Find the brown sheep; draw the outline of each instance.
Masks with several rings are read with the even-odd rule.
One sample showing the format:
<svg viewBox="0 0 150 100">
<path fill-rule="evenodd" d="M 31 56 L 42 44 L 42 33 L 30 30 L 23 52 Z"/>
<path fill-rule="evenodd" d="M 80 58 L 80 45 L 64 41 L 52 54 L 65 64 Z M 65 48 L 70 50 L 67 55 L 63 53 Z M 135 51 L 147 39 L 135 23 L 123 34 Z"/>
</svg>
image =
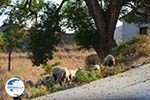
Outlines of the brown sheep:
<svg viewBox="0 0 150 100">
<path fill-rule="evenodd" d="M 106 66 L 111 66 L 115 65 L 115 60 L 114 56 L 109 54 L 110 55 L 107 55 L 104 59 L 103 64 Z"/>
</svg>

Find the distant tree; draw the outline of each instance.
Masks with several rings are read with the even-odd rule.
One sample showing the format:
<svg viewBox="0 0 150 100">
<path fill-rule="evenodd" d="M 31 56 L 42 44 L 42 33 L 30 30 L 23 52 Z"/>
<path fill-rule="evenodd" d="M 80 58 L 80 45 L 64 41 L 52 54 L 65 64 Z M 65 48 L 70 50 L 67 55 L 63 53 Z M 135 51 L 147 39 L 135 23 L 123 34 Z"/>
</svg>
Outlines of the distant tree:
<svg viewBox="0 0 150 100">
<path fill-rule="evenodd" d="M 33 64 L 38 66 L 41 64 L 46 64 L 48 60 L 52 58 L 52 54 L 53 54 L 55 50 L 55 46 L 56 46 L 60 38 L 54 33 L 56 32 L 60 32 L 61 28 L 60 27 L 61 16 L 59 14 L 59 10 L 61 9 L 62 5 L 59 6 L 48 1 L 49 2 L 45 2 L 44 0 L 16 0 L 11 2 L 14 2 L 7 6 L 6 7 L 3 11 L 4 14 L 8 15 L 8 17 L 4 22 L 3 28 L 8 37 L 7 40 L 10 44 L 6 47 L 9 47 L 9 59 L 10 61 L 12 49 L 10 48 L 13 47 L 15 45 L 13 41 L 17 41 L 19 40 L 13 39 L 15 34 L 17 36 L 16 32 L 17 33 L 18 32 L 17 28 L 18 28 L 21 26 L 25 27 L 26 26 L 31 26 L 29 30 L 30 34 L 29 35 L 29 51 L 29 55 L 33 63 Z"/>
<path fill-rule="evenodd" d="M 14 4 L 14 6 L 9 5 L 11 4 L 7 5 L 8 6 L 4 9 L 3 13 L 8 15 L 8 16 L 4 21 L 2 26 L 3 28 L 3 37 L 5 45 L 4 47 L 5 51 L 9 52 L 8 53 L 8 71 L 12 70 L 11 69 L 11 57 L 13 50 L 17 49 L 21 49 L 19 47 L 19 45 L 21 41 L 23 37 L 24 39 L 24 36 L 28 34 L 27 30 L 25 29 L 26 23 L 25 24 L 27 16 L 22 11 L 20 8 L 19 10 L 20 4 L 21 3 L 17 2 Z M 8 7 L 9 9 L 6 8 Z"/>
<path fill-rule="evenodd" d="M 5 42 L 4 41 L 3 34 L 4 33 L 0 32 L 0 51 L 3 51 L 5 47 Z"/>
<path fill-rule="evenodd" d="M 8 53 L 8 71 L 12 70 L 11 69 L 11 55 L 13 51 L 13 50 L 17 49 L 20 42 L 23 37 L 25 36 L 26 32 L 26 31 L 23 26 L 20 26 L 16 24 L 9 24 L 9 28 L 6 28 L 8 29 L 4 31 L 4 36 L 3 37 L 5 44 L 5 49 Z"/>
<path fill-rule="evenodd" d="M 21 44 L 26 41 L 24 41 L 22 40 L 26 37 L 28 37 L 29 31 L 32 29 L 28 28 L 35 22 L 35 23 L 37 22 L 37 18 L 38 14 L 42 8 L 44 4 L 44 2 L 43 0 L 28 0 L 30 1 L 22 0 L 14 0 L 16 1 L 11 1 L 12 3 L 4 7 L 1 12 L 6 15 L 8 16 L 4 21 L 2 27 L 1 25 L 1 30 L 2 30 L 4 34 L 3 38 L 5 41 L 5 50 L 8 51 L 8 69 L 10 72 L 11 68 L 11 55 L 13 51 L 13 50 L 18 49 L 22 50 L 22 48 Z M 32 1 L 32 3 L 30 2 Z M 25 48 L 27 48 L 26 46 Z"/>
</svg>

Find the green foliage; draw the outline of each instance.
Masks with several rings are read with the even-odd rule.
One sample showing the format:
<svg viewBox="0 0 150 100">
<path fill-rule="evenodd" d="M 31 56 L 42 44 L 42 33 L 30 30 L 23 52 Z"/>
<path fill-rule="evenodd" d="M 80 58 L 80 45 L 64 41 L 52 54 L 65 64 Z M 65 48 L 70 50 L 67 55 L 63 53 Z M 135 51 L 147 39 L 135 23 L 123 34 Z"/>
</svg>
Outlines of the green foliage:
<svg viewBox="0 0 150 100">
<path fill-rule="evenodd" d="M 130 54 L 135 52 L 135 51 L 134 47 L 135 49 L 134 43 L 136 43 L 139 39 L 138 38 L 134 38 L 134 39 L 123 42 L 117 47 L 112 50 L 116 53 L 114 54 L 118 56 L 116 56 L 116 61 L 119 63 L 124 62 Z"/>
<path fill-rule="evenodd" d="M 3 34 L 4 33 L 0 32 L 0 51 L 6 50 L 5 49 L 5 42 L 4 41 Z"/>
<path fill-rule="evenodd" d="M 148 0 L 133 0 L 133 4 L 131 4 L 135 6 L 133 7 L 137 8 L 137 11 L 135 11 L 135 9 L 131 11 L 127 10 L 129 9 L 124 10 L 127 12 L 126 16 L 123 17 L 123 19 L 129 23 L 133 23 L 132 22 L 139 24 L 148 23 L 150 23 L 150 18 L 148 14 L 149 12 L 149 6 L 148 6 L 150 3 L 150 1 Z M 142 12 L 139 11 L 142 10 Z"/>
<path fill-rule="evenodd" d="M 7 28 L 4 28 L 3 33 L 4 33 L 3 37 L 5 42 L 5 46 L 7 50 L 11 48 L 12 50 L 17 48 L 20 49 L 22 49 L 19 47 L 21 47 L 20 43 L 24 37 L 28 34 L 28 29 L 26 27 L 27 16 L 27 12 L 24 12 L 27 10 L 23 10 L 21 9 L 22 1 L 20 3 L 19 0 L 12 1 L 10 0 L 12 5 L 15 5 L 13 6 L 9 6 L 9 5 L 3 8 L 5 9 L 2 9 L 2 13 L 6 15 L 8 15 L 8 16 L 3 22 L 3 27 L 5 27 Z M 9 0 L 4 0 L 7 1 Z"/>
<path fill-rule="evenodd" d="M 24 27 L 25 26 L 21 26 L 17 24 L 13 24 L 9 23 L 8 25 L 10 26 L 7 28 L 8 29 L 4 31 L 4 36 L 5 34 L 4 39 L 6 43 L 6 48 L 9 49 L 10 47 L 15 49 L 16 47 L 17 49 L 18 44 L 19 44 L 21 39 L 25 36 L 26 32 L 27 31 L 23 29 Z"/>
<path fill-rule="evenodd" d="M 88 77 L 89 73 L 89 71 L 82 70 L 78 72 L 77 71 L 74 81 L 76 82 L 87 83 L 91 81 L 87 78 L 90 78 Z"/>
<path fill-rule="evenodd" d="M 33 87 L 31 89 L 31 97 L 29 98 L 33 98 L 45 95 L 48 93 L 47 90 L 48 89 L 44 86 L 41 86 L 37 88 Z"/>
<path fill-rule="evenodd" d="M 78 72 L 77 73 L 75 77 L 74 82 L 78 83 L 82 83 L 80 84 L 84 83 L 88 83 L 92 81 L 96 80 L 102 77 L 100 71 L 96 70 L 90 71 L 84 70 L 82 70 Z"/>
<path fill-rule="evenodd" d="M 5 5 L 9 4 L 11 0 L 1 0 L 0 3 L 0 8 Z"/>
<path fill-rule="evenodd" d="M 43 66 L 44 70 L 44 75 L 51 75 L 52 69 L 52 67 L 56 66 L 60 64 L 60 62 L 56 62 L 56 63 L 49 65 L 48 64 Z"/>
<path fill-rule="evenodd" d="M 98 70 L 92 70 L 89 75 L 89 80 L 92 81 L 102 78 L 102 75 L 100 71 Z"/>
<path fill-rule="evenodd" d="M 50 86 L 50 91 L 51 93 L 56 92 L 62 90 L 62 87 L 58 84 L 54 84 L 51 88 Z"/>
<path fill-rule="evenodd" d="M 100 64 L 101 60 L 100 62 L 100 59 L 97 54 L 90 54 L 92 55 L 88 55 L 85 60 L 85 63 L 87 67 L 87 69 L 97 64 Z"/>
<path fill-rule="evenodd" d="M 125 72 L 127 69 L 123 66 L 118 66 L 120 65 L 114 67 L 104 66 L 101 68 L 101 73 L 103 77 L 106 77 L 118 74 L 119 73 Z"/>
<path fill-rule="evenodd" d="M 143 56 L 147 56 L 150 52 L 150 37 L 145 35 L 140 35 L 136 37 L 131 40 L 126 41 L 122 43 L 117 47 L 113 49 L 114 53 L 115 53 L 116 57 L 115 57 L 117 62 L 120 63 L 125 61 L 129 58 L 131 57 L 131 53 L 133 55 L 137 55 L 137 57 Z"/>
<path fill-rule="evenodd" d="M 67 18 L 67 20 L 65 24 L 67 27 L 75 30 L 75 40 L 80 47 L 80 48 L 84 48 L 89 49 L 96 45 L 97 40 L 97 36 L 96 29 L 94 22 L 92 18 L 89 14 L 87 10 L 87 8 L 84 2 L 82 1 L 84 0 L 79 0 L 78 2 L 68 1 L 64 7 L 63 12 L 64 18 Z M 73 12 L 75 13 L 72 13 Z"/>
<path fill-rule="evenodd" d="M 150 36 L 144 35 L 140 35 L 142 36 L 138 36 L 137 39 L 138 40 L 135 44 L 135 50 L 139 55 L 140 56 L 149 56 L 150 52 Z"/>
<path fill-rule="evenodd" d="M 56 50 L 55 47 L 58 43 L 60 39 L 60 37 L 58 37 L 54 34 L 57 30 L 59 33 L 60 29 L 59 23 L 61 19 L 62 18 L 58 15 L 57 15 L 55 11 L 56 11 L 57 7 L 55 4 L 45 4 L 43 15 L 42 13 L 40 17 L 39 16 L 40 21 L 33 26 L 32 26 L 31 30 L 30 39 L 30 46 L 29 48 L 32 54 L 30 55 L 31 61 L 32 59 L 33 64 L 39 66 L 41 64 L 46 64 L 49 59 L 52 59 L 52 56 L 55 50 Z"/>
</svg>

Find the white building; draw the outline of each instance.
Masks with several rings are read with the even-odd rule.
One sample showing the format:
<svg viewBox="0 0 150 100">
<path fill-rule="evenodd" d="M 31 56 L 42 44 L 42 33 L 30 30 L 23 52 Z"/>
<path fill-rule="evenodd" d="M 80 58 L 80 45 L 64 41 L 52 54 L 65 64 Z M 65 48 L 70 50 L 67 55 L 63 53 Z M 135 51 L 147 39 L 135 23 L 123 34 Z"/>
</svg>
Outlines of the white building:
<svg viewBox="0 0 150 100">
<path fill-rule="evenodd" d="M 117 27 L 116 28 L 114 36 L 114 40 L 115 39 L 117 44 L 123 41 L 125 41 L 131 39 L 139 34 L 146 34 L 150 35 L 150 23 L 146 24 L 142 24 L 140 25 L 133 23 L 128 23 L 124 21 L 123 21 L 122 25 Z"/>
</svg>

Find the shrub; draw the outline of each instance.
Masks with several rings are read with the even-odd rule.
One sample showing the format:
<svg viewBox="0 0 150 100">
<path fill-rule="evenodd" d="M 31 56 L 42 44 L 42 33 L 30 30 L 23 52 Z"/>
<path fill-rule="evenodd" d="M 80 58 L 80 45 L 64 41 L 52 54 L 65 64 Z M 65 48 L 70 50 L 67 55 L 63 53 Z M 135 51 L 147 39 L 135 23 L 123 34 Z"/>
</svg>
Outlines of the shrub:
<svg viewBox="0 0 150 100">
<path fill-rule="evenodd" d="M 51 87 L 50 88 L 50 92 L 56 92 L 62 90 L 62 88 L 59 84 L 55 84 Z"/>
<path fill-rule="evenodd" d="M 84 83 L 88 83 L 89 81 L 88 77 L 89 71 L 84 70 L 80 70 L 82 71 L 77 72 L 74 80 L 76 82 Z"/>
<path fill-rule="evenodd" d="M 146 56 L 150 54 L 150 37 L 146 35 L 140 35 L 136 37 L 131 40 L 126 41 L 121 43 L 118 47 L 114 48 L 113 51 L 116 56 L 115 59 L 116 57 L 116 62 L 119 63 L 124 62 L 128 59 L 130 59 L 133 55 L 137 58 L 142 56 Z"/>
<path fill-rule="evenodd" d="M 44 70 L 44 74 L 42 75 L 51 75 L 52 69 L 52 67 L 56 66 L 60 64 L 60 62 L 55 62 L 54 64 L 48 65 L 48 64 L 43 66 Z"/>
<path fill-rule="evenodd" d="M 142 35 L 137 37 L 138 40 L 140 40 L 135 43 L 135 49 L 137 53 L 138 51 L 139 56 L 148 56 L 150 53 L 150 36 Z"/>
<path fill-rule="evenodd" d="M 103 77 L 105 77 L 115 75 L 119 73 L 125 72 L 127 69 L 123 66 L 114 66 L 116 67 L 103 66 L 101 69 L 101 73 Z"/>
<path fill-rule="evenodd" d="M 85 64 L 87 69 L 89 69 L 90 68 L 96 64 L 100 64 L 101 61 L 97 54 L 90 54 L 92 55 L 88 55 L 85 60 Z"/>
<path fill-rule="evenodd" d="M 47 88 L 45 86 L 41 86 L 37 88 L 33 87 L 31 89 L 31 97 L 29 98 L 33 98 L 45 95 L 48 93 Z"/>
<path fill-rule="evenodd" d="M 84 70 L 80 70 L 82 71 L 77 72 L 75 77 L 74 82 L 83 84 L 84 83 L 88 83 L 92 81 L 96 80 L 102 77 L 101 73 L 99 73 L 101 72 L 97 70 L 96 72 L 96 70 L 90 71 Z"/>
<path fill-rule="evenodd" d="M 102 75 L 100 71 L 98 70 L 92 70 L 89 74 L 89 80 L 92 81 L 96 80 L 103 77 L 102 76 Z"/>
</svg>

